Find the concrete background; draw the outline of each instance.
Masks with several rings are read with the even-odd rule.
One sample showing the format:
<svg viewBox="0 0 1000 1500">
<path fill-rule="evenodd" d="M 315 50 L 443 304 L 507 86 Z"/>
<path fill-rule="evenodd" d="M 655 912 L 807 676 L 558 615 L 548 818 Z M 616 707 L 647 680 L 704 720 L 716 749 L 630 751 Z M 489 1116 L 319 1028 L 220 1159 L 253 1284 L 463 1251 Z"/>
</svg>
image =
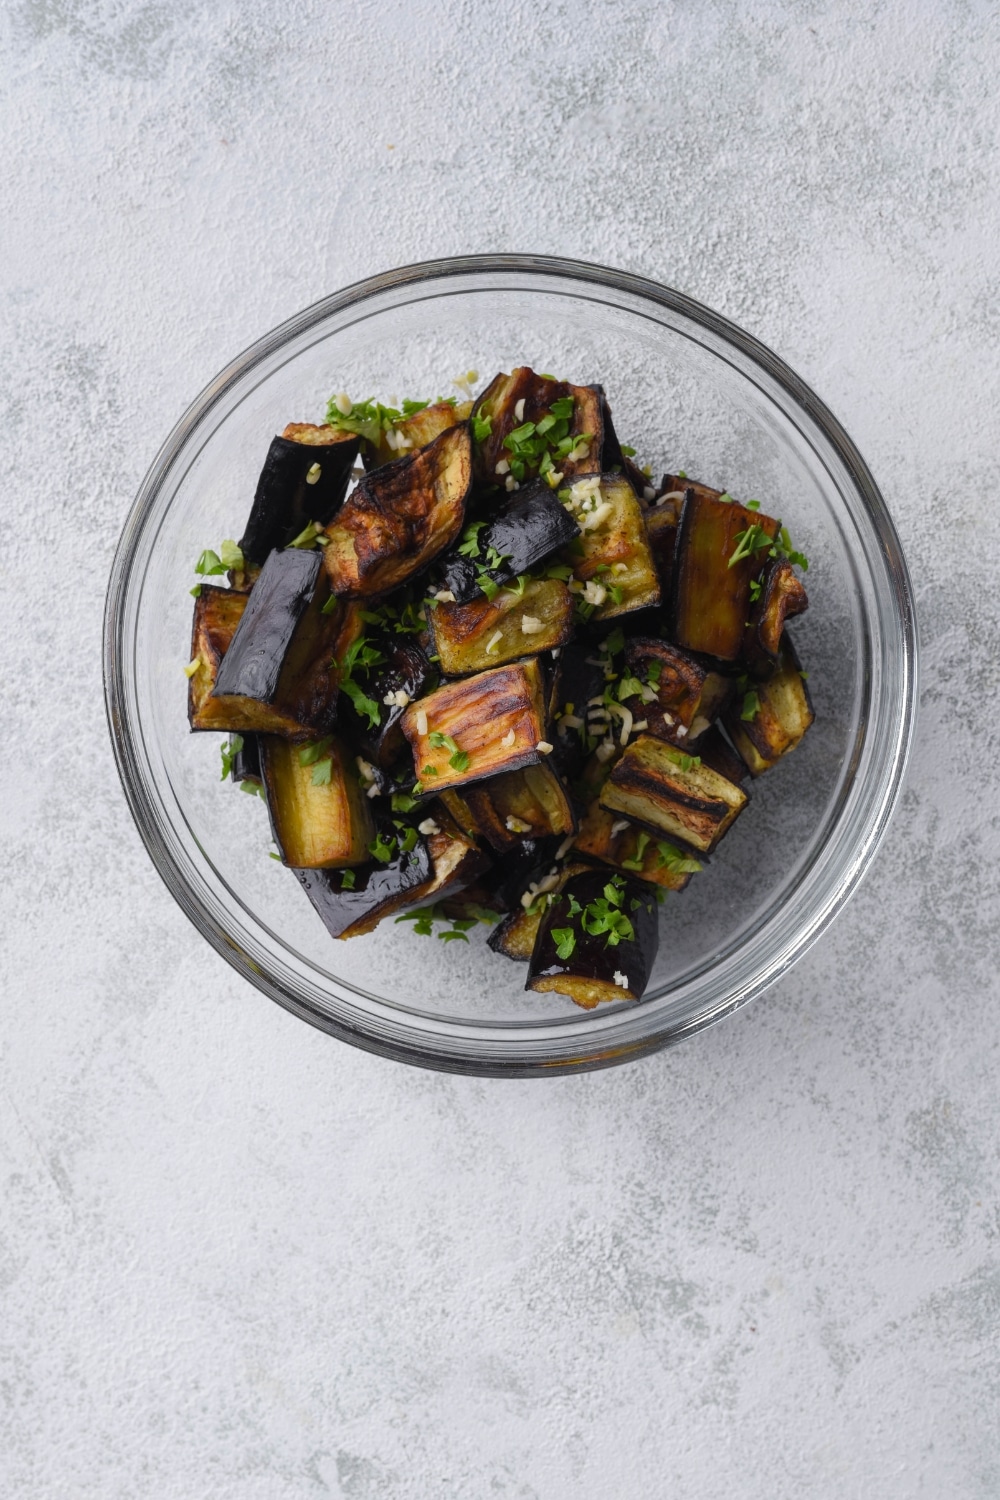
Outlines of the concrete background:
<svg viewBox="0 0 1000 1500">
<path fill-rule="evenodd" d="M 1 683 L 0 1491 L 7 1500 L 224 1500 L 408 1497 L 993 1500 L 1000 1492 L 1000 1163 L 998 1159 L 998 593 L 998 12 L 992 4 L 556 3 L 547 7 L 191 0 L 13 0 L 3 8 L 0 96 Z M 860 444 L 893 510 L 915 577 L 924 650 L 922 718 L 903 801 L 883 851 L 853 903 L 794 973 L 736 1019 L 642 1065 L 544 1084 L 473 1081 L 409 1071 L 332 1043 L 246 987 L 195 935 L 154 875 L 119 794 L 104 723 L 99 654 L 103 589 L 122 517 L 161 438 L 202 383 L 255 336 L 323 293 L 392 263 L 497 248 L 569 253 L 651 274 L 715 306 L 770 344 L 814 385 Z"/>
</svg>

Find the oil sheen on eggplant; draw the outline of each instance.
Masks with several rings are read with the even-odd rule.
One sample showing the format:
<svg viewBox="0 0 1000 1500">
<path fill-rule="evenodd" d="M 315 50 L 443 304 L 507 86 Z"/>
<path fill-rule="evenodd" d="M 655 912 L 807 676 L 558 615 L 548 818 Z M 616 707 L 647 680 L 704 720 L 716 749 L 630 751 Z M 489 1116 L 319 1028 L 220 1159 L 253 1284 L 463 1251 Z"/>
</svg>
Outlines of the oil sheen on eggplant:
<svg viewBox="0 0 1000 1500">
<path fill-rule="evenodd" d="M 659 936 L 656 894 L 635 880 L 620 877 L 620 909 L 631 926 L 632 935 L 614 944 L 608 942 L 606 932 L 591 933 L 584 925 L 590 904 L 607 900 L 608 872 L 585 871 L 568 880 L 542 916 L 529 966 L 525 989 L 565 993 L 578 1005 L 588 1010 L 603 1002 L 640 999 L 646 987 L 658 952 Z M 565 958 L 559 957 L 559 940 L 555 934 L 571 928 L 575 939 L 571 953 Z M 571 916 L 571 896 L 583 911 Z"/>
</svg>

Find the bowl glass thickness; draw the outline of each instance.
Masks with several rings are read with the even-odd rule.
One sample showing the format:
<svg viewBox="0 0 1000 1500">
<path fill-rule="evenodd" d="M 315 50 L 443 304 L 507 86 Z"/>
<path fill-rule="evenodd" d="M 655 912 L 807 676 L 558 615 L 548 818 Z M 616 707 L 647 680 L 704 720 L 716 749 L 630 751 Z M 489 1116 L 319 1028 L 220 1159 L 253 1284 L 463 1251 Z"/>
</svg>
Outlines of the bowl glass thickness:
<svg viewBox="0 0 1000 1500">
<path fill-rule="evenodd" d="M 164 880 L 202 934 L 251 982 L 297 1014 L 343 1039 L 400 1059 L 448 1069 L 497 1074 L 549 1073 L 617 1063 L 676 1040 L 732 1011 L 777 978 L 820 932 L 861 876 L 887 823 L 906 757 L 914 696 L 915 650 L 909 586 L 895 533 L 873 481 L 849 440 L 815 396 L 774 355 L 725 320 L 667 288 L 623 273 L 572 262 L 512 255 L 428 263 L 373 278 L 308 309 L 254 345 L 210 384 L 173 431 L 147 475 L 122 535 L 108 594 L 105 686 L 121 777 L 141 834 Z M 659 473 L 679 469 L 781 515 L 809 559 L 810 610 L 793 628 L 816 708 L 816 723 L 795 753 L 752 786 L 752 801 L 703 872 L 662 906 L 660 955 L 646 998 L 585 1013 L 563 997 L 524 992 L 525 968 L 489 952 L 481 928 L 467 945 L 414 935 L 409 924 L 384 923 L 374 934 L 344 943 L 330 940 L 294 878 L 272 859 L 264 807 L 219 778 L 219 735 L 188 733 L 183 666 L 189 656 L 192 568 L 202 548 L 240 534 L 269 440 L 290 420 L 321 420 L 331 391 L 386 398 L 448 395 L 453 377 L 472 367 L 486 377 L 520 363 L 607 388 L 620 437 Z"/>
</svg>

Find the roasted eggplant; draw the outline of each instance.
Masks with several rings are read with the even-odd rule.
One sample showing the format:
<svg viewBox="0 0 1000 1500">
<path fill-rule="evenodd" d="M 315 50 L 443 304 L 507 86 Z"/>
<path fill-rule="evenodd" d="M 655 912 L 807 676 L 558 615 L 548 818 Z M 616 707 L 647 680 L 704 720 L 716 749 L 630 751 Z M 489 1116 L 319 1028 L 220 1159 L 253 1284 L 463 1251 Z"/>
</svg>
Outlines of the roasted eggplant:
<svg viewBox="0 0 1000 1500">
<path fill-rule="evenodd" d="M 389 863 L 376 863 L 363 870 L 295 869 L 295 874 L 325 926 L 334 938 L 344 939 L 370 932 L 386 916 L 423 899 L 433 877 L 433 867 L 427 843 L 420 838 L 413 848 L 405 852 L 399 851 Z"/>
<path fill-rule="evenodd" d="M 735 784 L 741 784 L 746 781 L 749 775 L 748 767 L 716 723 L 698 739 L 697 752 L 703 764 Z"/>
<path fill-rule="evenodd" d="M 768 563 L 757 585 L 757 598 L 752 602 L 744 640 L 743 659 L 749 672 L 756 677 L 770 676 L 776 670 L 786 619 L 802 614 L 808 607 L 808 598 L 804 586 L 787 560 L 778 557 Z"/>
<path fill-rule="evenodd" d="M 668 505 L 647 510 L 644 514 L 644 522 L 648 539 L 661 587 L 661 598 L 665 600 L 670 597 L 673 563 L 678 524 L 677 516 Z"/>
<path fill-rule="evenodd" d="M 461 786 L 541 761 L 547 752 L 544 734 L 544 683 L 537 659 L 513 663 L 472 677 L 446 683 L 404 711 L 401 725 L 412 750 L 415 773 L 426 789 L 440 792 L 449 786 Z"/>
<path fill-rule="evenodd" d="M 458 402 L 448 400 L 433 403 L 380 429 L 378 444 L 374 445 L 367 441 L 363 443 L 363 455 L 366 468 L 371 469 L 401 457 L 406 453 L 426 446 L 442 433 L 459 422 L 466 422 L 472 413 L 472 401 Z"/>
<path fill-rule="evenodd" d="M 466 604 L 439 602 L 429 610 L 431 633 L 442 671 L 450 677 L 479 672 L 533 653 L 550 650 L 566 643 L 573 633 L 573 598 L 565 584 L 558 579 L 532 579 L 516 590 L 500 589 L 491 601 L 482 595 Z"/>
<path fill-rule="evenodd" d="M 629 745 L 611 771 L 599 797 L 603 808 L 670 838 L 678 839 L 701 852 L 711 852 L 747 803 L 747 795 L 741 788 L 700 762 L 698 756 L 689 756 L 651 735 L 643 735 Z"/>
<path fill-rule="evenodd" d="M 636 721 L 645 719 L 649 732 L 682 748 L 695 744 L 721 712 L 732 695 L 734 681 L 687 653 L 660 640 L 650 637 L 633 637 L 625 645 L 626 668 L 632 679 L 641 686 L 641 692 L 625 700 Z"/>
<path fill-rule="evenodd" d="M 554 759 L 560 772 L 572 780 L 580 774 L 598 736 L 588 733 L 588 714 L 602 699 L 607 683 L 604 667 L 593 642 L 576 637 L 560 651 L 555 665 L 549 699 L 549 715 L 552 726 L 552 741 L 555 746 Z"/>
<path fill-rule="evenodd" d="M 192 632 L 190 665 L 188 669 L 188 716 L 191 730 L 250 729 L 249 725 L 230 725 L 231 712 L 213 696 L 218 670 L 231 643 L 248 602 L 248 596 L 244 593 L 203 583 L 195 602 Z"/>
<path fill-rule="evenodd" d="M 648 984 L 658 951 L 657 895 L 648 886 L 622 875 L 596 871 L 584 871 L 568 879 L 542 916 L 529 966 L 526 990 L 566 993 L 581 1008 L 591 1009 L 601 1002 L 640 999 Z"/>
<path fill-rule="evenodd" d="M 281 435 L 273 439 L 260 474 L 249 518 L 239 544 L 247 563 L 261 567 L 274 549 L 285 547 L 312 522 L 322 525 L 331 520 L 344 498 L 358 451 L 358 439 L 352 434 L 325 425 L 289 424 Z"/>
<path fill-rule="evenodd" d="M 509 374 L 499 373 L 473 405 L 472 428 L 482 434 L 475 445 L 475 481 L 482 486 L 515 484 L 548 472 L 568 478 L 595 468 L 603 445 L 602 394 L 600 387 L 576 386 L 539 375 L 527 367 L 517 367 Z"/>
<path fill-rule="evenodd" d="M 742 655 L 751 600 L 751 584 L 757 582 L 780 524 L 775 519 L 718 496 L 702 487 L 688 486 L 680 517 L 673 564 L 668 627 L 670 638 L 680 647 L 735 663 Z"/>
<path fill-rule="evenodd" d="M 449 428 L 425 447 L 372 471 L 360 481 L 324 534 L 323 559 L 332 589 L 340 598 L 356 598 L 377 595 L 398 587 L 430 564 L 461 532 L 471 477 L 471 442 L 468 424 L 460 423 Z"/>
<path fill-rule="evenodd" d="M 543 762 L 494 776 L 461 789 L 442 792 L 442 798 L 461 827 L 500 852 L 512 849 L 524 839 L 540 840 L 547 836 L 572 834 L 576 825 L 572 804 L 559 777 L 549 764 Z"/>
<path fill-rule="evenodd" d="M 600 470 L 605 473 L 622 472 L 640 499 L 650 499 L 654 492 L 643 472 L 624 451 L 616 433 L 609 404 L 602 388 L 596 387 L 601 392 L 600 405 L 602 428 L 602 440 L 600 452 Z"/>
<path fill-rule="evenodd" d="M 273 837 L 283 863 L 297 869 L 316 869 L 357 865 L 367 861 L 374 831 L 370 802 L 360 785 L 354 762 L 346 746 L 332 735 L 305 746 L 269 734 L 261 738 L 261 766 Z"/>
<path fill-rule="evenodd" d="M 515 961 L 526 962 L 531 958 L 543 915 L 549 903 L 571 877 L 589 868 L 581 862 L 570 862 L 561 867 L 544 861 L 526 875 L 508 914 L 489 936 L 488 945 L 494 952 Z"/>
<path fill-rule="evenodd" d="M 272 552 L 250 594 L 229 647 L 217 669 L 212 695 L 212 727 L 304 736 L 326 733 L 336 719 L 337 676 L 331 665 L 335 644 L 344 624 L 345 610 L 338 602 L 329 610 L 329 592 L 318 553 L 291 548 Z M 196 620 L 207 589 L 196 600 Z"/>
<path fill-rule="evenodd" d="M 501 512 L 491 520 L 471 523 L 465 530 L 461 544 L 450 551 L 441 561 L 441 589 L 454 595 L 454 602 L 461 605 L 483 597 L 485 591 L 492 598 L 496 589 L 531 571 L 579 535 L 579 528 L 550 486 L 542 479 L 513 494 Z"/>
<path fill-rule="evenodd" d="M 776 669 L 771 677 L 763 681 L 746 684 L 747 692 L 738 695 L 723 720 L 727 732 L 754 777 L 761 775 L 798 744 L 814 720 L 814 713 L 801 666 L 789 636 L 787 632 L 783 635 Z"/>
<path fill-rule="evenodd" d="M 605 620 L 660 603 L 659 579 L 647 535 L 642 508 L 628 479 L 615 474 L 590 474 L 560 490 L 567 508 L 582 532 L 568 551 L 575 579 L 582 588 L 582 601 L 595 620 Z"/>
<path fill-rule="evenodd" d="M 370 644 L 378 660 L 368 668 L 354 667 L 350 683 L 342 691 L 338 706 L 339 722 L 358 744 L 363 756 L 382 769 L 389 769 L 408 749 L 400 725 L 408 704 L 418 698 L 437 675 L 424 652 L 414 639 L 380 633 L 372 637 Z M 360 688 L 357 692 L 351 683 Z"/>
<path fill-rule="evenodd" d="M 234 736 L 240 742 L 233 748 L 230 773 L 232 781 L 236 784 L 251 782 L 261 787 L 263 782 L 261 765 L 259 737 L 255 734 Z M 234 737 L 230 736 L 230 745 L 233 746 Z"/>
<path fill-rule="evenodd" d="M 589 760 L 574 789 L 584 808 L 573 844 L 576 853 L 608 864 L 638 878 L 672 891 L 683 890 L 693 874 L 702 868 L 692 850 L 638 827 L 618 813 L 606 810 L 600 803 L 601 794 L 615 762 L 601 759 L 595 754 Z"/>
</svg>

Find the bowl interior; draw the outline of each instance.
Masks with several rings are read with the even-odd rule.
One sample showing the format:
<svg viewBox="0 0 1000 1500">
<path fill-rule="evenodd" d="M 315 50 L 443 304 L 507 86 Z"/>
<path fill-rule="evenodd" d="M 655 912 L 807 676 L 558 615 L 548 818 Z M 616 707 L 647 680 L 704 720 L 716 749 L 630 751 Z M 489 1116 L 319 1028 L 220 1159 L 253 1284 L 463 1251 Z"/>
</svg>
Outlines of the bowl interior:
<svg viewBox="0 0 1000 1500">
<path fill-rule="evenodd" d="M 384 284 L 312 310 L 250 351 L 203 394 L 161 453 L 133 512 L 113 581 L 112 689 L 119 694 L 116 734 L 129 794 L 157 863 L 198 924 L 260 986 L 316 1021 L 378 1047 L 458 1065 L 584 1064 L 671 1037 L 732 1007 L 779 972 L 819 927 L 856 874 L 898 777 L 909 691 L 898 581 L 846 456 L 799 394 L 681 299 L 653 302 L 640 291 L 562 273 L 480 271 Z M 601 382 L 608 392 L 619 434 L 656 473 L 679 469 L 781 515 L 808 558 L 810 610 L 793 628 L 816 710 L 816 724 L 792 756 L 752 786 L 752 801 L 702 873 L 661 908 L 661 950 L 647 998 L 584 1015 L 565 998 L 524 992 L 524 968 L 489 952 L 482 929 L 466 945 L 413 935 L 411 925 L 386 923 L 371 935 L 344 943 L 331 941 L 294 879 L 273 858 L 264 805 L 219 780 L 219 735 L 188 733 L 183 668 L 189 656 L 193 564 L 203 548 L 240 535 L 269 440 L 288 420 L 319 421 L 332 390 L 387 400 L 454 394 L 453 377 L 473 367 L 483 378 L 523 362 L 580 383 Z"/>
</svg>

